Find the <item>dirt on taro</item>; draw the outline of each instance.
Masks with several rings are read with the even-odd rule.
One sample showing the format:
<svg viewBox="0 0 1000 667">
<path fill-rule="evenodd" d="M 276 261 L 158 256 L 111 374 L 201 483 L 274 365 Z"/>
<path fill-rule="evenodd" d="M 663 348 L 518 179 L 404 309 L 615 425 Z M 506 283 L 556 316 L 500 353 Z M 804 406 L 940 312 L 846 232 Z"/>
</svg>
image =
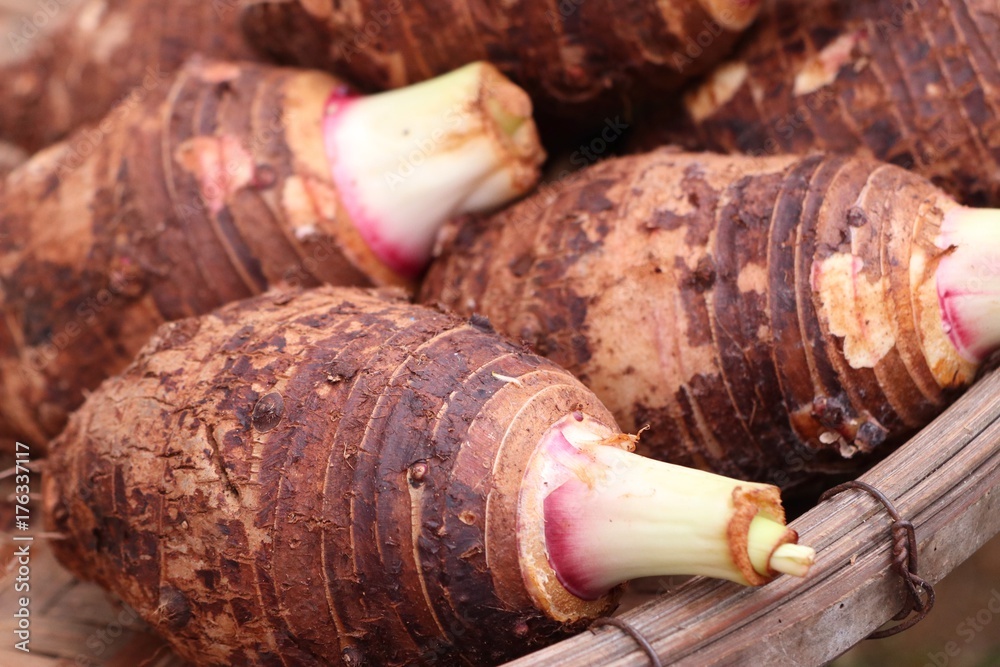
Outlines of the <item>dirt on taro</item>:
<svg viewBox="0 0 1000 667">
<path fill-rule="evenodd" d="M 1000 664 L 1000 612 L 992 611 L 1000 608 L 1000 536 L 996 536 L 937 586 L 937 604 L 931 615 L 910 631 L 887 639 L 863 642 L 833 662 L 831 667 L 994 667 Z M 14 530 L 13 477 L 0 480 L 0 529 L 5 537 L 0 540 L 0 591 L 12 591 L 16 568 L 10 568 L 14 555 L 14 544 L 7 538 Z M 0 0 L 0 63 L 14 58 L 9 35 L 20 34 L 20 29 L 41 21 L 32 22 L 33 13 L 43 4 L 33 0 Z M 53 559 L 45 556 L 45 542 L 38 542 L 34 553 L 38 564 L 56 567 Z M 39 622 L 75 625 L 84 619 L 70 619 L 51 613 Z M 63 11 L 80 0 L 66 0 L 58 3 L 44 3 Z M 0 471 L 13 466 L 13 456 L 0 459 Z M 656 591 L 656 583 L 640 582 L 639 586 Z M 80 655 L 89 656 L 91 648 L 80 646 Z M 11 610 L 2 608 L 0 617 L 7 619 Z M 45 21 L 49 26 L 58 23 L 58 16 Z M 45 632 L 58 633 L 59 627 L 48 627 Z M 33 476 L 33 484 L 41 490 L 37 476 Z M 154 664 L 162 664 L 164 657 L 161 653 Z M 45 573 L 38 571 L 35 576 L 41 580 Z M 90 613 L 99 615 L 99 610 L 91 609 Z M 126 632 L 119 641 L 125 643 Z"/>
</svg>

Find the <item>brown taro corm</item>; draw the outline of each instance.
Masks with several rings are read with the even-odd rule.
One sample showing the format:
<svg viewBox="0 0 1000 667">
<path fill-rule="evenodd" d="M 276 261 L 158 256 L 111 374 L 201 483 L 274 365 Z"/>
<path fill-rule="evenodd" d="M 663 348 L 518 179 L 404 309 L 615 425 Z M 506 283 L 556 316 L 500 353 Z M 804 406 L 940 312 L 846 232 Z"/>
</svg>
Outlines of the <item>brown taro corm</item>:
<svg viewBox="0 0 1000 667">
<path fill-rule="evenodd" d="M 464 320 L 378 293 L 330 287 L 304 292 L 274 292 L 225 307 L 211 314 L 164 325 L 130 367 L 94 392 L 54 443 L 44 482 L 46 523 L 67 538 L 54 543 L 57 558 L 73 572 L 115 592 L 168 640 L 178 654 L 195 665 L 291 664 L 310 665 L 496 664 L 554 641 L 613 609 L 623 579 L 648 574 L 706 574 L 746 584 L 763 584 L 780 572 L 803 576 L 815 557 L 785 525 L 777 487 L 732 480 L 647 459 L 630 452 L 635 437 L 621 434 L 598 399 L 567 372 L 492 333 L 481 319 Z"/>
<path fill-rule="evenodd" d="M 451 664 L 495 664 L 565 634 L 561 625 L 532 609 L 517 563 L 517 542 L 511 537 L 522 470 L 511 466 L 490 472 L 500 445 L 511 449 L 515 460 L 530 453 L 528 437 L 506 429 L 518 409 L 534 402 L 538 427 L 578 408 L 613 424 L 610 414 L 569 374 L 451 316 L 416 310 L 401 299 L 332 292 L 250 299 L 205 318 L 167 325 L 124 375 L 107 382 L 52 446 L 49 497 L 53 528 L 68 534 L 57 546 L 57 558 L 72 571 L 114 591 L 169 640 L 179 655 L 197 665 L 278 664 L 403 665 L 420 658 Z M 455 663 L 449 656 L 455 641 L 470 649 Z M 613 597 L 589 606 L 598 614 L 609 611 Z M 462 446 L 477 431 L 481 448 Z M 518 386 L 492 376 L 523 377 Z M 557 396 L 552 402 L 538 401 L 538 392 Z M 483 414 L 484 402 L 502 389 Z"/>
<path fill-rule="evenodd" d="M 422 80 L 475 60 L 489 60 L 529 92 L 542 114 L 577 118 L 592 124 L 593 114 L 626 106 L 625 102 L 676 90 L 686 79 L 706 71 L 726 54 L 757 12 L 760 0 L 677 0 L 665 3 L 648 0 L 559 0 L 470 3 L 447 0 L 368 0 L 345 7 L 331 0 L 257 1 L 248 3 L 243 22 L 248 41 L 278 61 L 333 70 L 362 86 L 385 90 Z"/>
<path fill-rule="evenodd" d="M 871 453 L 885 452 L 930 421 L 974 378 L 978 365 L 1000 345 L 1000 214 L 995 210 L 965 208 L 921 177 L 897 167 L 865 159 L 822 155 L 760 158 L 683 153 L 664 149 L 598 164 L 495 215 L 448 225 L 440 252 L 422 288 L 422 301 L 488 317 L 494 326 L 572 371 L 601 398 L 627 432 L 650 424 L 639 446 L 643 454 L 728 475 L 789 485 L 823 472 L 855 472 Z"/>
<path fill-rule="evenodd" d="M 416 86 L 371 96 L 353 95 L 342 81 L 318 71 L 193 59 L 137 106 L 116 108 L 98 125 L 80 129 L 69 140 L 45 149 L 7 176 L 0 191 L 0 429 L 4 441 L 17 437 L 41 449 L 62 428 L 69 413 L 105 378 L 123 368 L 162 322 L 207 312 L 225 303 L 262 292 L 272 284 L 410 285 L 428 260 L 436 228 L 450 215 L 493 207 L 532 187 L 544 154 L 538 142 L 528 96 L 488 64 L 476 63 Z M 419 166 L 406 161 L 417 154 Z"/>
<path fill-rule="evenodd" d="M 4 39 L 14 54 L 0 65 L 0 138 L 18 144 L 32 153 L 60 139 L 82 124 L 97 122 L 115 106 L 135 106 L 161 86 L 168 86 L 171 75 L 188 57 L 196 53 L 206 57 L 226 59 L 252 59 L 254 54 L 244 43 L 238 27 L 238 0 L 154 0 L 85 0 L 78 2 L 62 0 L 37 5 Z M 49 32 L 39 29 L 50 22 L 58 25 Z"/>
<path fill-rule="evenodd" d="M 968 205 L 1000 205 L 1000 36 L 1000 5 L 994 0 L 920 0 L 915 2 L 832 0 L 765 0 L 759 19 L 730 58 L 685 95 L 682 111 L 671 108 L 643 124 L 634 146 L 642 150 L 672 142 L 689 148 L 760 155 L 811 151 L 858 152 L 916 171 Z"/>
</svg>

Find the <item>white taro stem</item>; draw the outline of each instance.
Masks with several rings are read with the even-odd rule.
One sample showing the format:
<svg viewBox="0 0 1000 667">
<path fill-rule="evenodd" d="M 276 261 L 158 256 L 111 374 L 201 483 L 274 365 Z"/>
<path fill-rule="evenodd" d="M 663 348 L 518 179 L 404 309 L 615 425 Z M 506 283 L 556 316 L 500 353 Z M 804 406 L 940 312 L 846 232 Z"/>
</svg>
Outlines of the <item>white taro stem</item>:
<svg viewBox="0 0 1000 667">
<path fill-rule="evenodd" d="M 405 88 L 364 97 L 335 94 L 328 103 L 324 124 L 326 150 L 340 198 L 360 233 L 379 258 L 398 273 L 413 278 L 429 263 L 436 233 L 445 221 L 460 214 L 490 210 L 526 193 L 539 179 L 539 166 L 545 158 L 532 117 L 532 106 L 527 94 L 489 64 L 480 62 Z"/>
<path fill-rule="evenodd" d="M 563 586 L 579 598 L 593 601 L 621 582 L 638 577 L 669 575 L 702 575 L 734 581 L 746 585 L 761 585 L 780 572 L 804 577 L 815 557 L 813 549 L 796 544 L 797 534 L 785 526 L 778 487 L 741 481 L 649 459 L 632 453 L 629 438 L 617 437 L 612 445 L 599 431 L 588 428 L 588 420 L 579 414 L 562 419 L 548 431 L 541 442 L 545 482 L 552 490 L 544 500 L 545 539 L 549 562 Z"/>
<path fill-rule="evenodd" d="M 966 361 L 979 364 L 991 353 L 1000 348 L 1000 210 L 956 207 L 946 212 L 936 244 L 946 252 L 940 261 L 936 272 L 937 290 L 944 329 L 953 345 Z"/>
</svg>

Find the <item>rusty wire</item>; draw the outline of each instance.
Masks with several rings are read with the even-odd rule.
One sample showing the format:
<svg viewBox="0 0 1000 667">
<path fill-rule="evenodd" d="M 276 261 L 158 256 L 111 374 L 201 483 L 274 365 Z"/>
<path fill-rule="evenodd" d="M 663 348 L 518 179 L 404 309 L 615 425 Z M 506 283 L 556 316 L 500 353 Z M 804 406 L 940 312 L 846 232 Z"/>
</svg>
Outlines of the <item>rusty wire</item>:
<svg viewBox="0 0 1000 667">
<path fill-rule="evenodd" d="M 652 667 L 663 667 L 659 657 L 648 640 L 637 630 L 621 618 L 609 617 L 601 617 L 592 622 L 588 629 L 596 633 L 596 628 L 604 626 L 611 626 L 619 628 L 633 639 L 642 649 L 646 654 Z"/>
<path fill-rule="evenodd" d="M 902 621 L 891 627 L 876 631 L 868 635 L 868 639 L 880 639 L 897 634 L 910 628 L 927 616 L 933 607 L 935 600 L 935 593 L 932 585 L 918 575 L 917 546 L 914 525 L 909 521 L 903 519 L 891 501 L 878 489 L 864 482 L 858 481 L 850 481 L 829 489 L 819 497 L 820 503 L 844 491 L 852 489 L 865 491 L 880 502 L 892 519 L 891 532 L 893 540 L 892 555 L 892 566 L 905 582 L 907 599 L 903 607 L 891 620 Z M 924 591 L 924 596 L 920 596 L 920 590 Z"/>
<path fill-rule="evenodd" d="M 892 619 L 900 622 L 891 627 L 876 631 L 868 635 L 868 639 L 881 639 L 905 631 L 926 617 L 934 606 L 935 596 L 933 586 L 917 574 L 918 566 L 916 534 L 912 522 L 903 519 L 891 501 L 878 489 L 862 481 L 849 481 L 828 490 L 818 499 L 822 502 L 844 491 L 853 489 L 865 491 L 880 502 L 892 519 L 891 531 L 892 537 L 892 566 L 904 581 L 907 599 L 903 607 Z M 632 638 L 646 654 L 652 667 L 662 667 L 662 663 L 649 641 L 637 630 L 621 618 L 603 617 L 595 620 L 589 627 L 592 633 L 601 626 L 612 626 L 621 630 Z"/>
</svg>

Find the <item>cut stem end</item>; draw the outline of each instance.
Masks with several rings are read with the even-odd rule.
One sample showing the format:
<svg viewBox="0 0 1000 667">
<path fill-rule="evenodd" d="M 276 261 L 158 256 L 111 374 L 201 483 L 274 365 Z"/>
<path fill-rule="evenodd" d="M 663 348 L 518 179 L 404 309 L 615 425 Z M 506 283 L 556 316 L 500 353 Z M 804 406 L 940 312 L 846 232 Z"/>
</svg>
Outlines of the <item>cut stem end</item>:
<svg viewBox="0 0 1000 667">
<path fill-rule="evenodd" d="M 815 551 L 809 547 L 793 543 L 787 543 L 781 545 L 773 552 L 769 562 L 770 567 L 773 571 L 798 577 L 804 577 L 815 562 Z"/>
<path fill-rule="evenodd" d="M 364 239 L 383 262 L 401 274 L 413 277 L 430 261 L 435 236 L 443 223 L 456 215 L 493 209 L 527 192 L 539 179 L 539 168 L 545 157 L 532 116 L 532 106 L 527 94 L 487 63 L 473 63 L 450 73 L 413 86 L 366 97 L 332 98 L 323 124 L 327 153 L 340 199 Z"/>
<path fill-rule="evenodd" d="M 639 577 L 673 575 L 701 575 L 731 580 L 746 585 L 761 585 L 780 572 L 804 577 L 815 556 L 812 549 L 796 545 L 797 534 L 785 526 L 778 489 L 770 485 L 749 483 L 648 459 L 631 453 L 629 440 L 620 436 L 611 440 L 588 431 L 585 422 L 567 418 L 551 428 L 541 443 L 548 468 L 544 483 L 552 490 L 544 500 L 545 539 L 549 561 L 561 584 L 582 600 L 594 600 L 626 580 Z"/>
<path fill-rule="evenodd" d="M 937 244 L 945 253 L 938 265 L 936 273 L 937 291 L 945 333 L 963 359 L 976 364 L 983 362 L 990 354 L 1000 348 L 1000 209 L 977 209 L 957 207 L 948 211 L 943 221 Z"/>
</svg>

